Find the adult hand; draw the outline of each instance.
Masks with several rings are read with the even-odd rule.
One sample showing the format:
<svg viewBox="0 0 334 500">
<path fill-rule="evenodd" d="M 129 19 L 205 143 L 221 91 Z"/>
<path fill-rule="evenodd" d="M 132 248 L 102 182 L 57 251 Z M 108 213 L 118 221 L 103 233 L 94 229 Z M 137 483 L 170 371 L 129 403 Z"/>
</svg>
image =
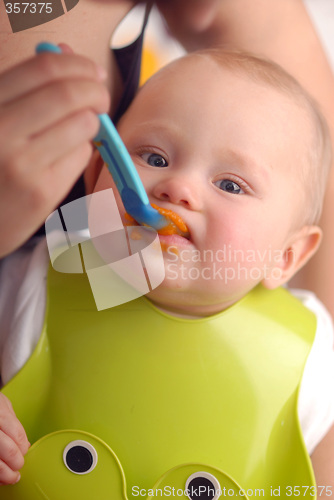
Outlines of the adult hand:
<svg viewBox="0 0 334 500">
<path fill-rule="evenodd" d="M 62 45 L 63 54 L 43 53 L 0 74 L 0 248 L 0 256 L 6 255 L 21 245 L 41 224 L 68 192 L 88 163 L 92 152 L 91 141 L 100 129 L 97 114 L 107 112 L 110 104 L 109 94 L 103 82 L 105 75 L 103 70 L 86 58 L 72 53 L 68 46 Z"/>
<path fill-rule="evenodd" d="M 21 424 L 17 418 L 10 402 L 7 397 L 0 393 L 0 484 L 11 484 L 15 483 L 19 480 L 20 476 L 18 471 L 23 467 L 24 461 L 23 457 L 28 450 L 30 443 L 29 443 L 25 432 Z"/>
</svg>

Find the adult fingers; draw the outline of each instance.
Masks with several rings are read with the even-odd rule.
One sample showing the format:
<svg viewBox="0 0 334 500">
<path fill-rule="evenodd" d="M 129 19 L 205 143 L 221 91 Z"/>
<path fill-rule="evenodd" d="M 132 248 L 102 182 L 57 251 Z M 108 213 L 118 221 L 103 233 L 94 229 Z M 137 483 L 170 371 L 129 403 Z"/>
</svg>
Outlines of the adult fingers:
<svg viewBox="0 0 334 500">
<path fill-rule="evenodd" d="M 0 459 L 0 486 L 5 485 L 11 484 L 15 484 L 20 478 L 20 474 L 18 471 L 14 471 L 4 462 Z"/>
<path fill-rule="evenodd" d="M 78 166 L 82 165 L 87 166 L 91 158 L 94 149 L 90 143 L 87 143 L 74 149 L 65 156 L 56 161 L 49 170 L 44 172 L 43 179 L 45 185 L 49 186 L 50 194 L 55 191 L 60 192 L 68 182 L 68 173 L 70 169 L 72 169 L 71 174 L 74 180 L 82 173 L 83 168 Z M 63 194 L 64 195 L 68 194 L 66 190 Z M 53 189 L 50 187 L 53 186 Z"/>
<path fill-rule="evenodd" d="M 44 220 L 59 202 L 67 195 L 70 187 L 80 175 L 82 171 L 88 163 L 91 157 L 93 149 L 91 143 L 86 143 L 76 148 L 61 158 L 53 164 L 51 168 L 42 173 L 39 188 L 35 189 L 33 197 L 34 210 L 41 214 L 44 209 Z M 68 183 L 70 179 L 71 184 Z"/>
<path fill-rule="evenodd" d="M 23 455 L 26 453 L 30 445 L 23 427 L 19 420 L 17 418 L 10 402 L 3 394 L 0 394 L 0 431 L 10 438 L 17 446 Z"/>
<path fill-rule="evenodd" d="M 91 109 L 98 113 L 103 113 L 108 111 L 110 101 L 108 92 L 103 84 L 86 81 L 72 80 L 53 83 L 37 91 L 12 102 L 4 107 L 1 121 L 0 132 L 2 127 L 5 129 L 6 137 L 14 137 L 14 143 L 19 145 L 25 142 L 27 138 L 39 133 L 70 115 L 84 109 Z"/>
<path fill-rule="evenodd" d="M 24 463 L 24 459 L 23 454 L 16 442 L 11 439 L 7 434 L 0 430 L 0 481 L 8 480 L 9 475 L 13 481 L 14 479 L 14 475 L 10 474 L 7 467 L 13 472 L 18 471 L 23 467 Z M 4 464 L 1 468 L 1 462 Z"/>
<path fill-rule="evenodd" d="M 40 134 L 30 139 L 23 147 L 10 151 L 6 158 L 6 178 L 12 182 L 12 184 L 26 191 L 30 191 L 30 185 L 40 185 L 40 176 L 44 170 L 48 170 L 52 165 L 75 149 L 92 140 L 97 134 L 99 127 L 99 121 L 97 116 L 93 111 L 85 110 L 74 114 L 58 123 Z M 67 184 L 69 185 L 73 182 L 75 177 L 80 174 L 85 165 L 77 165 L 73 164 L 68 172 L 68 179 Z M 76 172 L 72 175 L 72 171 Z"/>
<path fill-rule="evenodd" d="M 70 53 L 59 54 L 53 53 L 42 53 L 10 69 L 0 75 L 0 105 L 6 103 L 53 81 L 71 78 L 85 79 L 101 81 L 105 79 L 105 71 L 88 58 L 76 54 Z"/>
<path fill-rule="evenodd" d="M 6 255 L 13 248 L 25 240 L 34 230 L 38 228 L 49 214 L 65 196 L 88 163 L 92 153 L 92 144 L 88 139 L 84 140 L 87 136 L 94 136 L 98 127 L 96 116 L 91 111 L 91 116 L 87 119 L 80 114 L 59 125 L 57 130 L 53 132 L 56 136 L 56 141 L 52 140 L 52 131 L 41 136 L 41 141 L 31 142 L 31 149 L 27 147 L 20 150 L 13 149 L 4 163 L 4 168 L 0 169 L 0 197 L 5 207 L 9 206 L 10 210 L 0 214 L 0 227 L 6 228 L 15 225 L 15 234 L 9 233 L 9 237 L 0 243 L 0 255 Z M 85 122 L 88 130 L 81 132 L 75 129 L 84 127 Z M 43 144 L 50 144 L 50 147 L 43 148 Z M 13 205 L 11 200 L 19 200 Z M 62 133 L 66 135 L 63 141 Z M 76 119 L 78 124 L 74 125 Z"/>
</svg>

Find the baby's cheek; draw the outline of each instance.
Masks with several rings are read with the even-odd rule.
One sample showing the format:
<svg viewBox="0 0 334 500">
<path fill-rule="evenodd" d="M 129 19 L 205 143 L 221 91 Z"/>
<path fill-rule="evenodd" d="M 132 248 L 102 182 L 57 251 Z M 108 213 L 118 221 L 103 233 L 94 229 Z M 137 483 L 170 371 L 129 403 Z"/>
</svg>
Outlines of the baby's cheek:
<svg viewBox="0 0 334 500">
<path fill-rule="evenodd" d="M 111 175 L 105 164 L 101 171 L 97 181 L 94 189 L 94 193 L 101 192 L 99 191 L 109 190 L 107 197 L 110 205 L 111 199 L 114 201 L 118 209 L 118 214 L 120 215 L 124 225 L 126 221 L 125 214 L 125 210 L 121 198 Z M 101 216 L 104 217 L 110 216 L 110 210 L 103 213 L 101 211 Z"/>
<path fill-rule="evenodd" d="M 91 196 L 87 196 L 88 224 L 91 238 L 94 238 L 113 233 L 123 230 L 125 223 L 125 211 L 118 192 L 109 172 L 104 168 L 101 172 L 93 192 Z"/>
<path fill-rule="evenodd" d="M 103 190 L 110 188 L 112 188 L 116 189 L 113 179 L 111 175 L 106 166 L 107 165 L 104 165 L 98 177 L 98 179 L 95 186 L 94 191 L 95 192 Z"/>
</svg>

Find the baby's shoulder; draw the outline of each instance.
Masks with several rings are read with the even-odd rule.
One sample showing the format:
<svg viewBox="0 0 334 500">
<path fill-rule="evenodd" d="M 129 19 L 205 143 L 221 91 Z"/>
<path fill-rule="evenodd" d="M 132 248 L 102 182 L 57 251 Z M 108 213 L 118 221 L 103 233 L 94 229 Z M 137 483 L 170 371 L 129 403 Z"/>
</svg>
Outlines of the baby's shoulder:
<svg viewBox="0 0 334 500">
<path fill-rule="evenodd" d="M 333 325 L 332 319 L 329 313 L 325 307 L 315 294 L 307 290 L 291 289 L 291 293 L 316 315 L 317 325 L 315 338 L 305 366 L 301 385 L 299 393 L 298 406 L 298 412 L 305 441 L 310 454 L 323 438 L 333 424 L 334 420 L 334 374 Z"/>
<path fill-rule="evenodd" d="M 308 290 L 300 289 L 289 289 L 290 293 L 303 303 L 303 305 L 314 313 L 317 319 L 317 333 L 316 337 L 315 341 L 320 340 L 316 338 L 321 337 L 322 344 L 327 344 L 331 349 L 333 346 L 333 322 L 332 318 L 330 314 L 322 302 L 318 298 L 314 293 Z"/>
</svg>

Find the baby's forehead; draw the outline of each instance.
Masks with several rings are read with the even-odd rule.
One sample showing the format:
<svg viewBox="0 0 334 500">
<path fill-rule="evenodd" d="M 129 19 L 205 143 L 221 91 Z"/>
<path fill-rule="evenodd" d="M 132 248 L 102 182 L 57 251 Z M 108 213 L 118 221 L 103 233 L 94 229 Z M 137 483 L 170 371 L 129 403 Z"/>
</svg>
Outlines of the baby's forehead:
<svg viewBox="0 0 334 500">
<path fill-rule="evenodd" d="M 139 91 L 133 104 L 133 108 L 143 110 L 146 116 L 147 108 L 156 119 L 159 112 L 168 113 L 175 113 L 175 106 L 188 111 L 186 115 L 190 120 L 192 116 L 198 115 L 199 110 L 205 113 L 208 119 L 210 115 L 210 109 L 214 113 L 220 109 L 220 102 L 228 103 L 236 101 L 240 109 L 252 109 L 253 113 L 260 118 L 272 119 L 278 121 L 282 118 L 282 128 L 287 121 L 297 129 L 301 124 L 311 124 L 312 118 L 309 107 L 294 88 L 288 88 L 284 82 L 280 84 L 276 78 L 272 79 L 267 69 L 265 73 L 261 70 L 258 74 L 251 72 L 252 67 L 239 63 L 238 64 L 217 60 L 210 55 L 198 53 L 188 55 L 173 62 L 154 75 Z M 193 105 L 189 106 L 189 101 L 193 101 Z M 170 106 L 162 104 L 170 102 Z M 152 113 L 156 110 L 157 114 Z M 306 130 L 304 126 L 304 134 Z"/>
<path fill-rule="evenodd" d="M 257 60 L 253 65 L 230 57 L 226 59 L 222 58 L 213 57 L 211 53 L 200 52 L 189 54 L 176 60 L 164 67 L 154 75 L 146 84 L 151 90 L 155 87 L 160 86 L 166 91 L 172 87 L 177 86 L 180 92 L 191 83 L 192 86 L 200 85 L 202 81 L 206 78 L 208 82 L 208 87 L 202 88 L 203 92 L 213 91 L 210 84 L 219 80 L 223 81 L 231 77 L 236 81 L 242 81 L 245 86 L 253 87 L 257 86 L 279 93 L 282 99 L 288 98 L 297 104 L 300 100 L 299 85 L 295 86 L 295 82 L 290 80 L 290 76 L 283 72 L 281 75 L 280 70 L 268 63 L 268 67 L 261 67 L 262 62 L 258 64 Z"/>
<path fill-rule="evenodd" d="M 243 97 L 247 100 L 248 92 L 252 91 L 259 93 L 259 103 L 269 95 L 275 96 L 273 100 L 267 99 L 265 104 L 269 107 L 276 107 L 278 100 L 288 108 L 291 104 L 301 116 L 310 118 L 310 112 L 309 107 L 304 97 L 299 90 L 299 85 L 295 86 L 295 81 L 285 81 L 285 72 L 281 75 L 279 70 L 275 67 L 258 68 L 242 62 L 219 60 L 205 53 L 194 53 L 174 61 L 155 74 L 143 87 L 146 91 L 144 97 L 151 99 L 152 95 L 160 94 L 162 99 L 177 95 L 187 97 L 188 88 L 197 89 L 204 96 L 210 93 L 217 99 L 228 99 L 239 91 L 243 93 Z M 230 92 L 226 93 L 226 82 L 230 83 Z M 222 89 L 216 84 L 221 81 Z M 235 83 L 239 86 L 234 91 Z"/>
</svg>

